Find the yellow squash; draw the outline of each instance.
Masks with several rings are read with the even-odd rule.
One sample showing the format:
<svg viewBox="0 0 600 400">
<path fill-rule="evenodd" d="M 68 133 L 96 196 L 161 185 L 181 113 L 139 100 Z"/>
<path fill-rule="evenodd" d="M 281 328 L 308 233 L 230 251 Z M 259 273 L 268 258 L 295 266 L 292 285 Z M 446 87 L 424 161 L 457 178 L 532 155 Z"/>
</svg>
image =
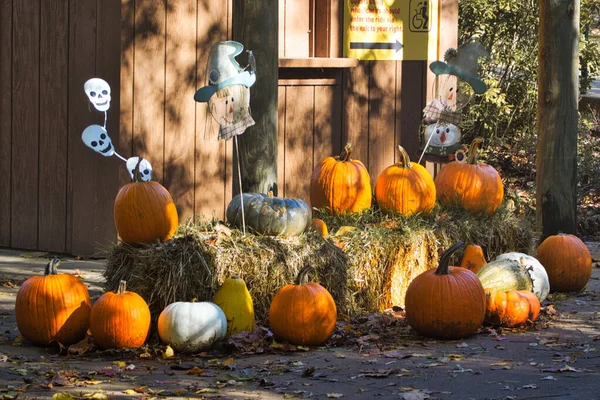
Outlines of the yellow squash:
<svg viewBox="0 0 600 400">
<path fill-rule="evenodd" d="M 254 313 L 253 302 L 244 280 L 237 276 L 233 275 L 225 280 L 222 286 L 216 293 L 213 299 L 213 303 L 217 304 L 224 312 L 227 320 L 227 337 L 245 330 L 252 333 L 254 326 Z"/>
</svg>

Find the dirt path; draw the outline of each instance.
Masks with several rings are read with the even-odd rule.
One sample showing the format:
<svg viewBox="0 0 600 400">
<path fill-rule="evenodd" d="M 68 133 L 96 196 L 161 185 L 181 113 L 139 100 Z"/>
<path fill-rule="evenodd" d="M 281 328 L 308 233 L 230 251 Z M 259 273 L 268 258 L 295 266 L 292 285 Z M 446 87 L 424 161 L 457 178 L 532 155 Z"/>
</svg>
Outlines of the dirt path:
<svg viewBox="0 0 600 400">
<path fill-rule="evenodd" d="M 47 260 L 44 255 L 0 250 L 0 371 L 0 396 L 5 399 L 68 398 L 102 399 L 155 398 L 214 398 L 243 399 L 332 398 L 359 399 L 374 397 L 412 400 L 429 399 L 600 399 L 600 269 L 597 265 L 600 258 L 600 243 L 590 243 L 595 265 L 588 289 L 579 295 L 553 295 L 546 301 L 544 313 L 532 328 L 499 331 L 487 328 L 471 338 L 457 341 L 436 341 L 419 337 L 405 323 L 400 313 L 376 314 L 353 321 L 341 321 L 327 347 L 314 349 L 284 348 L 271 340 L 267 330 L 259 329 L 253 337 L 235 339 L 229 345 L 208 354 L 167 358 L 162 355 L 166 346 L 155 343 L 137 351 L 117 352 L 78 348 L 83 354 L 58 353 L 58 348 L 36 348 L 20 340 L 14 317 L 14 301 L 19 286 L 28 276 L 41 273 Z M 101 294 L 101 262 L 63 260 L 62 272 L 79 272 L 94 299 Z"/>
</svg>

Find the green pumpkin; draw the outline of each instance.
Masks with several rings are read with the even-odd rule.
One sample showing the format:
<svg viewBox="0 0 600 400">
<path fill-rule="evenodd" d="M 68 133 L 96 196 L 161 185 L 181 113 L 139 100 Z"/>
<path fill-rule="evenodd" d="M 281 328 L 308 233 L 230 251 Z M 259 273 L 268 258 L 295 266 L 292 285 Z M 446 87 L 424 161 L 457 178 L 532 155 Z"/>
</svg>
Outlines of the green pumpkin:
<svg viewBox="0 0 600 400">
<path fill-rule="evenodd" d="M 295 236 L 300 234 L 310 225 L 312 218 L 312 213 L 310 208 L 307 203 L 300 199 L 289 199 L 269 196 L 264 194 L 256 193 L 243 193 L 243 208 L 245 221 L 247 226 L 257 233 L 269 236 Z M 232 199 L 227 208 L 226 215 L 228 221 L 231 225 L 242 228 L 242 197 L 238 194 Z"/>
<path fill-rule="evenodd" d="M 550 291 L 549 277 L 548 276 L 545 268 L 535 257 L 519 252 L 509 252 L 497 256 L 495 260 L 513 260 L 521 263 L 525 268 L 532 281 L 532 290 L 540 302 L 545 300 Z"/>
<path fill-rule="evenodd" d="M 522 290 L 533 291 L 533 285 L 531 277 L 526 268 L 518 261 L 510 259 L 495 260 L 484 265 L 476 274 L 479 278 L 484 289 L 495 289 L 501 291 L 515 291 Z"/>
</svg>

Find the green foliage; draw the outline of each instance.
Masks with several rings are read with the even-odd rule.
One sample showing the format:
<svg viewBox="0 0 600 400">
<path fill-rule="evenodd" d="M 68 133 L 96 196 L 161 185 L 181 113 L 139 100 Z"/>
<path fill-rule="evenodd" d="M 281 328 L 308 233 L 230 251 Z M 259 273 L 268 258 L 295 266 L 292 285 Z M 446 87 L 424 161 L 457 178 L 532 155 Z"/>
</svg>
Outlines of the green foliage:
<svg viewBox="0 0 600 400">
<path fill-rule="evenodd" d="M 480 60 L 482 77 L 490 89 L 485 94 L 474 99 L 463 111 L 464 122 L 462 127 L 466 142 L 476 136 L 481 136 L 488 139 L 488 144 L 518 143 L 526 148 L 530 147 L 535 140 L 535 128 L 537 109 L 537 82 L 539 13 L 537 0 L 527 0 L 516 2 L 512 0 L 460 0 L 459 5 L 459 44 L 478 41 L 486 47 L 490 54 L 488 60 Z M 600 69 L 600 49 L 597 41 L 587 37 L 586 27 L 594 24 L 600 5 L 600 0 L 581 0 L 581 8 L 580 63 L 582 71 L 580 83 L 581 91 L 585 91 Z"/>
</svg>

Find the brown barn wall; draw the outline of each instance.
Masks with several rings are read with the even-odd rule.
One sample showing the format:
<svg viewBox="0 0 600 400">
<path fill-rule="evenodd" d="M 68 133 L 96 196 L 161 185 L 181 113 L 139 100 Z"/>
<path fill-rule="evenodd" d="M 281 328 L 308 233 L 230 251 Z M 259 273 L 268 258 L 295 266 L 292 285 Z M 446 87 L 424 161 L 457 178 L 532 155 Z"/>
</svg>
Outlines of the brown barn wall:
<svg viewBox="0 0 600 400">
<path fill-rule="evenodd" d="M 113 91 L 107 129 L 119 153 L 126 158 L 138 154 L 151 160 L 155 179 L 169 189 L 175 199 L 182 223 L 193 216 L 222 218 L 232 193 L 233 143 L 217 140 L 218 127 L 207 112 L 206 105 L 192 101 L 194 90 L 206 84 L 205 69 L 208 51 L 212 42 L 231 39 L 232 1 L 188 0 L 177 1 L 155 0 L 0 0 L 0 90 L 11 95 L 0 97 L 0 246 L 81 255 L 94 255 L 117 239 L 113 219 L 113 201 L 119 187 L 129 180 L 122 161 L 115 157 L 104 158 L 88 149 L 81 141 L 81 133 L 88 124 L 103 124 L 103 114 L 89 108 L 82 84 L 95 75 L 108 81 Z M 280 196 L 308 199 L 310 172 L 325 156 L 339 154 L 346 141 L 355 145 L 353 156 L 367 164 L 373 183 L 381 171 L 399 158 L 395 147 L 401 143 L 413 157 L 418 157 L 418 127 L 432 78 L 427 61 L 360 61 L 356 67 L 287 67 L 279 69 L 278 182 Z M 342 2 L 335 0 L 280 0 L 279 57 L 341 57 Z M 442 35 L 438 55 L 456 44 L 457 0 L 441 0 Z"/>
</svg>

